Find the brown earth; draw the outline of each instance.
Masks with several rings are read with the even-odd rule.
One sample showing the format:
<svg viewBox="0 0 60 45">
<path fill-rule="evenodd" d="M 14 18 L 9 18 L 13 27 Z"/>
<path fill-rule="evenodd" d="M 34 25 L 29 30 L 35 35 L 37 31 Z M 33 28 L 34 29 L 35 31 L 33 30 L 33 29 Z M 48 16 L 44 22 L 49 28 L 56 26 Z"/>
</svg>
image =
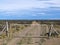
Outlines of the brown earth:
<svg viewBox="0 0 60 45">
<path fill-rule="evenodd" d="M 44 45 L 60 45 L 60 38 L 54 38 L 52 39 L 45 40 L 47 41 L 42 44 Z"/>
</svg>

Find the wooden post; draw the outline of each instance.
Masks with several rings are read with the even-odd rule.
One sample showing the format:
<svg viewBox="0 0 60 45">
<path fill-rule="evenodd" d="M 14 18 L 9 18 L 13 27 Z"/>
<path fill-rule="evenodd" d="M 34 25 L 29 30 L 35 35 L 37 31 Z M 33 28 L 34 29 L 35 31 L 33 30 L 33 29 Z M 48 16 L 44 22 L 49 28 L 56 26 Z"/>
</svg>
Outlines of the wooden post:
<svg viewBox="0 0 60 45">
<path fill-rule="evenodd" d="M 47 24 L 46 26 L 46 33 L 50 32 L 49 31 L 49 28 Z"/>
<path fill-rule="evenodd" d="M 9 32 L 8 27 L 8 22 L 6 22 L 6 34 L 9 38 L 9 35 L 8 30 Z"/>
<path fill-rule="evenodd" d="M 49 27 L 49 31 L 48 36 L 49 38 L 51 36 L 51 32 L 53 24 L 52 26 L 52 23 Z"/>
<path fill-rule="evenodd" d="M 50 27 L 49 32 L 49 36 L 51 36 L 51 34 L 53 31 L 53 24 L 51 24 Z"/>
</svg>

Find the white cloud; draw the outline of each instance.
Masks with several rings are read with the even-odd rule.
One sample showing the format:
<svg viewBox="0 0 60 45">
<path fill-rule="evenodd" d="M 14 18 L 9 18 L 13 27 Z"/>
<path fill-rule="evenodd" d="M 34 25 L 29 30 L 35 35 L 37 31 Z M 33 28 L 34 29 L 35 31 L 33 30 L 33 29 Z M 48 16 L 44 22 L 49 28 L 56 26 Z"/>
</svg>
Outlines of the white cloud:
<svg viewBox="0 0 60 45">
<path fill-rule="evenodd" d="M 45 15 L 45 13 L 39 13 L 37 14 Z"/>
<path fill-rule="evenodd" d="M 0 10 L 7 11 L 7 13 L 15 13 L 16 10 L 28 10 L 32 9 L 33 10 L 32 8 L 40 8 L 41 10 L 41 8 L 45 9 L 49 9 L 51 7 L 60 7 L 60 0 L 47 0 L 49 1 L 45 0 L 46 1 L 42 0 L 44 1 L 32 0 L 4 0 L 0 1 Z"/>
<path fill-rule="evenodd" d="M 38 16 L 36 15 L 41 16 L 45 16 L 47 14 L 45 13 L 42 12 L 42 13 L 33 14 L 32 16 Z"/>
<path fill-rule="evenodd" d="M 52 6 L 53 7 L 60 7 L 60 0 L 49 0 L 51 1 L 46 1 L 45 3 Z"/>
<path fill-rule="evenodd" d="M 20 10 L 19 9 L 21 10 L 33 8 L 47 8 L 51 6 L 47 4 L 44 3 L 46 2 L 50 2 L 48 1 L 43 1 L 45 2 L 41 1 L 31 0 L 8 0 L 4 1 L 5 0 L 1 1 L 0 2 L 0 9 L 5 10 L 18 10 L 16 9 Z"/>
</svg>

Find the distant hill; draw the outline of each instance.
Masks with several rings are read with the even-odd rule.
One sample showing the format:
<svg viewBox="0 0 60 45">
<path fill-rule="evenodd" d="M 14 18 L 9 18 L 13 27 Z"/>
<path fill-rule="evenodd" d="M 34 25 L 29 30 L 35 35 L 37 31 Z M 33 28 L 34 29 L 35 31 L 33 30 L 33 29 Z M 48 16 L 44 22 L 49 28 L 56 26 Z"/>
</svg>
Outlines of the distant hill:
<svg viewBox="0 0 60 45">
<path fill-rule="evenodd" d="M 8 23 L 13 23 L 24 24 L 32 24 L 33 21 L 35 21 L 42 24 L 52 24 L 50 23 L 56 24 L 60 24 L 60 20 L 0 20 L 0 24 L 5 24 L 6 21 L 10 22 Z"/>
</svg>

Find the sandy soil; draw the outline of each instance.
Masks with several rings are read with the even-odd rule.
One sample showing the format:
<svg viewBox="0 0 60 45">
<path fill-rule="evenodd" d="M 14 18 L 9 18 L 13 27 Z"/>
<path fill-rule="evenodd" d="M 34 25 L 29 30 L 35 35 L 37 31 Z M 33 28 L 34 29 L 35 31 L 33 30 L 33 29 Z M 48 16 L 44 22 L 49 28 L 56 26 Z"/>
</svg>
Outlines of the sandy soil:
<svg viewBox="0 0 60 45">
<path fill-rule="evenodd" d="M 47 41 L 42 44 L 44 45 L 60 45 L 60 38 L 52 38 L 54 39 L 45 40 Z"/>
</svg>

